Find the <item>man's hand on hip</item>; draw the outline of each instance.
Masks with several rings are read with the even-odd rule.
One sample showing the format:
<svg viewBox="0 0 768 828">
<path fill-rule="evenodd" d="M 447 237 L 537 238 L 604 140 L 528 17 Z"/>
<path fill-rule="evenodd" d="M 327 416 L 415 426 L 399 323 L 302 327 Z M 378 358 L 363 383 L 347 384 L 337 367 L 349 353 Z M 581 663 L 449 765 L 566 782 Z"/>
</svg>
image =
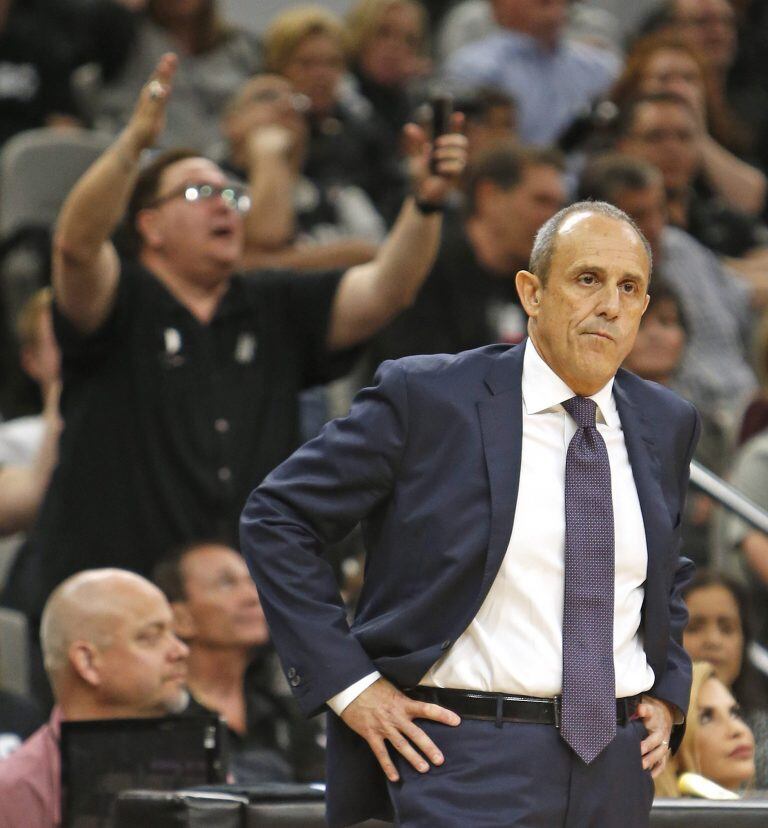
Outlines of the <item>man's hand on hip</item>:
<svg viewBox="0 0 768 828">
<path fill-rule="evenodd" d="M 422 729 L 414 723 L 414 719 L 428 719 L 452 726 L 458 725 L 461 721 L 458 715 L 437 705 L 412 700 L 384 678 L 380 678 L 360 694 L 342 711 L 341 718 L 350 728 L 367 741 L 388 779 L 393 782 L 398 781 L 399 777 L 385 744 L 387 740 L 417 771 L 424 773 L 430 769 L 424 755 L 435 765 L 441 765 L 444 760 L 442 753 Z"/>
<path fill-rule="evenodd" d="M 669 753 L 669 744 L 673 722 L 673 716 L 670 708 L 665 702 L 645 694 L 637 708 L 637 717 L 642 720 L 648 732 L 647 736 L 641 743 L 641 752 L 644 769 L 651 770 L 651 774 L 654 779 L 664 770 Z"/>
</svg>

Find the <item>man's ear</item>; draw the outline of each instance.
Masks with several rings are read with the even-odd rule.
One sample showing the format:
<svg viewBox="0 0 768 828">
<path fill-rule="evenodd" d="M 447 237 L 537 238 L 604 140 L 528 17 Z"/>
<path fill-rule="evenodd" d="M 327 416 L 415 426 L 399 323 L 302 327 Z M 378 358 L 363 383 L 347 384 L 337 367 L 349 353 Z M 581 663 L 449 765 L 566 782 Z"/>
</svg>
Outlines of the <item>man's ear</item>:
<svg viewBox="0 0 768 828">
<path fill-rule="evenodd" d="M 526 270 L 522 270 L 517 273 L 515 278 L 517 291 L 523 308 L 529 317 L 535 318 L 538 315 L 543 287 L 540 279 L 537 275 Z"/>
<path fill-rule="evenodd" d="M 158 216 L 156 211 L 151 209 L 141 209 L 135 217 L 136 228 L 140 236 L 148 247 L 153 248 L 159 247 L 162 242 L 162 236 L 158 222 Z"/>
<path fill-rule="evenodd" d="M 171 603 L 174 631 L 177 636 L 183 640 L 189 640 L 193 638 L 196 630 L 194 621 L 192 615 L 185 602 L 178 601 Z"/>
<path fill-rule="evenodd" d="M 82 640 L 73 641 L 68 650 L 68 657 L 72 667 L 82 680 L 94 687 L 98 687 L 101 683 L 102 679 L 98 663 L 98 653 L 96 648 L 91 642 Z"/>
</svg>

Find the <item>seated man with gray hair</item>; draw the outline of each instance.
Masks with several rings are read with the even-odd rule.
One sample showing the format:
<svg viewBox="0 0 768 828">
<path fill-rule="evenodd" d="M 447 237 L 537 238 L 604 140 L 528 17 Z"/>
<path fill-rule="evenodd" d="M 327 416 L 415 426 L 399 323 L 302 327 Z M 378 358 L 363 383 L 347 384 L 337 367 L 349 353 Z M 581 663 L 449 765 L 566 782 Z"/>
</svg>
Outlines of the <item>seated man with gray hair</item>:
<svg viewBox="0 0 768 828">
<path fill-rule="evenodd" d="M 187 647 L 174 635 L 172 611 L 162 592 L 143 577 L 118 569 L 85 570 L 64 581 L 49 597 L 42 616 L 41 641 L 46 670 L 51 683 L 56 703 L 49 722 L 32 735 L 12 756 L 0 762 L 0 828 L 23 825 L 27 828 L 44 828 L 60 824 L 60 760 L 59 741 L 60 721 L 158 716 L 183 710 L 187 703 L 186 678 Z"/>
</svg>

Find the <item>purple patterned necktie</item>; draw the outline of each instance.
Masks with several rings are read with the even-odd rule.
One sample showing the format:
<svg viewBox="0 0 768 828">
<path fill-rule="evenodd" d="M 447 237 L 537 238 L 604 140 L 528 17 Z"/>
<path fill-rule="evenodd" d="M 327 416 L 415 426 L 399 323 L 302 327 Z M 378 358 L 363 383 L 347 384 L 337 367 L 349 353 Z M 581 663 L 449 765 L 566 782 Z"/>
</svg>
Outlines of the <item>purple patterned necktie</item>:
<svg viewBox="0 0 768 828">
<path fill-rule="evenodd" d="M 613 653 L 614 583 L 614 530 L 610 468 L 606 445 L 596 426 L 596 404 L 591 398 L 576 396 L 562 403 L 565 409 L 573 418 L 578 427 L 567 449 L 565 480 L 565 513 L 566 517 L 563 634 L 563 681 L 561 727 L 562 736 L 586 764 L 592 762 L 616 735 L 616 710 Z"/>
</svg>

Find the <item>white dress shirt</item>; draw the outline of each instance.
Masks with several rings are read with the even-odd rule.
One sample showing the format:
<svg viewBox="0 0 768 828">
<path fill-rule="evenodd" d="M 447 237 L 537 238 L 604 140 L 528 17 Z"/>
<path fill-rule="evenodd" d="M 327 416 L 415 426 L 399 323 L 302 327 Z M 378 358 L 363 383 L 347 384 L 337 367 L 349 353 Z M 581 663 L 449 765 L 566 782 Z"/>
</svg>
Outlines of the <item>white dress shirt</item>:
<svg viewBox="0 0 768 828">
<path fill-rule="evenodd" d="M 565 514 L 564 493 L 566 452 L 577 425 L 560 404 L 575 394 L 552 370 L 528 341 L 524 356 L 522 380 L 523 423 L 520 480 L 512 533 L 503 562 L 479 612 L 447 653 L 437 661 L 420 682 L 425 685 L 543 697 L 558 695 L 562 688 L 562 628 L 564 583 Z M 645 692 L 654 684 L 654 674 L 647 662 L 640 633 L 641 616 L 647 567 L 647 553 L 644 525 L 622 429 L 613 395 L 613 379 L 591 397 L 597 405 L 597 427 L 605 442 L 610 464 L 615 536 L 614 659 L 617 698 Z M 380 675 L 373 672 L 328 701 L 337 714 Z"/>
</svg>

